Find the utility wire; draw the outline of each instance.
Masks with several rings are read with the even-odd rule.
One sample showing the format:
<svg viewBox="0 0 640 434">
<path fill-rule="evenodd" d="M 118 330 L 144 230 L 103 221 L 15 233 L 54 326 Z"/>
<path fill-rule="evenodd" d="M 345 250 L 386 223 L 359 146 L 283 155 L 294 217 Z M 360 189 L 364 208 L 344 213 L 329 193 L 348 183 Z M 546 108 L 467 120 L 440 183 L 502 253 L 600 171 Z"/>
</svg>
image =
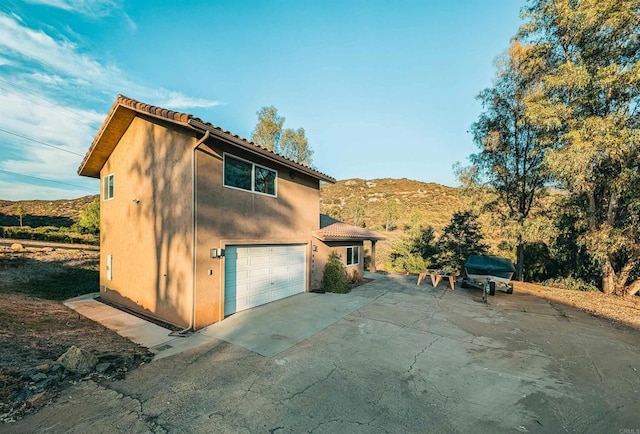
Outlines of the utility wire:
<svg viewBox="0 0 640 434">
<path fill-rule="evenodd" d="M 0 131 L 14 136 L 40 144 L 57 150 L 78 156 L 83 157 L 84 157 L 84 155 L 71 151 L 40 141 L 20 134 L 0 128 Z"/>
<path fill-rule="evenodd" d="M 63 108 L 64 112 L 59 108 L 52 105 L 49 101 L 30 91 L 29 90 L 0 78 L 0 82 L 2 82 L 7 85 L 24 93 L 27 93 L 47 103 L 47 105 L 29 98 L 23 94 L 4 88 L 2 89 L 7 92 L 11 93 L 28 101 L 52 111 L 56 112 L 62 115 L 72 119 L 78 122 L 83 123 L 89 126 L 92 126 L 98 122 L 94 121 L 87 118 L 80 118 L 70 111 Z"/>
<path fill-rule="evenodd" d="M 0 169 L 0 172 L 18 176 L 30 178 L 48 182 L 60 184 L 69 186 L 82 189 L 82 190 L 87 191 L 94 191 L 94 189 L 90 189 L 86 187 L 81 186 L 60 181 L 29 175 L 22 174 L 2 169 Z"/>
</svg>

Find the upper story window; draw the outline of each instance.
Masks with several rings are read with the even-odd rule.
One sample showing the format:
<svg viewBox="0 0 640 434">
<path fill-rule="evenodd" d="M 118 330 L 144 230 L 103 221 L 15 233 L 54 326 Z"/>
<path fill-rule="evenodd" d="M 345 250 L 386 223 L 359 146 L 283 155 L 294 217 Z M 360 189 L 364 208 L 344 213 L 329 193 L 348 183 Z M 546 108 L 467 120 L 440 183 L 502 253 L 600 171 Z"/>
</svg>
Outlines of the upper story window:
<svg viewBox="0 0 640 434">
<path fill-rule="evenodd" d="M 359 246 L 354 246 L 352 247 L 347 247 L 346 254 L 346 265 L 355 265 L 359 263 Z"/>
<path fill-rule="evenodd" d="M 109 200 L 114 198 L 114 174 L 110 174 L 104 177 L 103 178 L 103 200 Z"/>
<path fill-rule="evenodd" d="M 230 187 L 272 196 L 277 196 L 277 172 L 273 170 L 233 156 L 224 153 L 224 186 Z"/>
</svg>

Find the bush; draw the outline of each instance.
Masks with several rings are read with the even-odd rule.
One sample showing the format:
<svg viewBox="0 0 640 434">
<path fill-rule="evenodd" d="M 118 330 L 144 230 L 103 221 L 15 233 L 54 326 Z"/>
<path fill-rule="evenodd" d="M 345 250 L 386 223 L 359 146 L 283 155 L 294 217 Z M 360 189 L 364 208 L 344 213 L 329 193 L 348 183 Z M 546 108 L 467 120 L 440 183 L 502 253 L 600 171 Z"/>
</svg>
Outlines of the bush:
<svg viewBox="0 0 640 434">
<path fill-rule="evenodd" d="M 571 290 L 590 292 L 591 291 L 600 291 L 597 287 L 578 278 L 570 277 L 557 277 L 559 278 L 548 279 L 541 283 L 545 286 L 554 287 L 562 289 Z"/>
<path fill-rule="evenodd" d="M 348 293 L 350 289 L 346 269 L 342 263 L 341 258 L 336 252 L 332 252 L 329 256 L 327 264 L 325 266 L 321 287 L 327 292 L 340 293 Z"/>
<path fill-rule="evenodd" d="M 95 234 L 99 234 L 100 226 L 100 204 L 99 200 L 95 200 L 85 206 L 80 212 L 80 217 L 78 225 L 83 233 Z"/>
<path fill-rule="evenodd" d="M 75 243 L 97 245 L 99 244 L 99 238 L 95 235 L 79 233 L 68 228 L 52 226 L 45 226 L 34 228 L 27 226 L 20 227 L 10 226 L 0 227 L 0 237 L 7 238 L 46 241 L 65 243 Z"/>
</svg>

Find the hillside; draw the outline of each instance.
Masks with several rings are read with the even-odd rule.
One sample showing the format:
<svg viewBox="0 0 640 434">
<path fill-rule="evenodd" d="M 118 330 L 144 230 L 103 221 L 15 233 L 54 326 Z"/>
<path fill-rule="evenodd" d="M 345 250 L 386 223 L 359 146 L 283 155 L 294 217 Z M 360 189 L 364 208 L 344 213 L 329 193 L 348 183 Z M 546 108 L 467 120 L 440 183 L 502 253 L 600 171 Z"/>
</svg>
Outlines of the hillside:
<svg viewBox="0 0 640 434">
<path fill-rule="evenodd" d="M 449 222 L 453 213 L 463 208 L 460 190 L 434 183 L 427 183 L 406 179 L 392 179 L 386 178 L 372 180 L 352 179 L 339 181 L 335 184 L 322 184 L 321 189 L 321 212 L 354 225 L 354 208 L 360 203 L 364 209 L 364 214 L 358 224 L 379 232 L 388 239 L 378 242 L 376 249 L 377 254 L 376 263 L 379 268 L 388 268 L 389 258 L 395 243 L 406 236 L 409 228 L 419 225 L 431 225 L 438 236 Z M 384 206 L 388 202 L 396 204 L 398 214 L 396 222 L 389 231 L 385 231 Z M 366 244 L 364 249 L 369 250 Z"/>
<path fill-rule="evenodd" d="M 384 231 L 384 206 L 386 202 L 391 201 L 396 202 L 399 213 L 395 227 L 400 230 L 418 223 L 432 225 L 438 234 L 448 224 L 453 213 L 462 208 L 462 203 L 458 189 L 434 183 L 427 183 L 406 179 L 392 179 L 386 178 L 372 180 L 352 179 L 339 181 L 335 184 L 322 184 L 321 189 L 321 212 L 331 215 L 353 224 L 354 220 L 349 208 L 356 202 L 362 201 L 365 211 L 363 220 L 366 227 L 373 230 Z"/>
<path fill-rule="evenodd" d="M 80 210 L 89 203 L 98 198 L 98 195 L 91 195 L 75 199 L 67 200 L 37 200 L 15 201 L 0 200 L 0 226 L 19 226 L 19 219 L 17 209 L 20 204 L 23 208 L 25 213 L 23 217 L 23 225 L 34 227 L 48 226 L 71 227 L 72 224 L 78 221 Z"/>
</svg>

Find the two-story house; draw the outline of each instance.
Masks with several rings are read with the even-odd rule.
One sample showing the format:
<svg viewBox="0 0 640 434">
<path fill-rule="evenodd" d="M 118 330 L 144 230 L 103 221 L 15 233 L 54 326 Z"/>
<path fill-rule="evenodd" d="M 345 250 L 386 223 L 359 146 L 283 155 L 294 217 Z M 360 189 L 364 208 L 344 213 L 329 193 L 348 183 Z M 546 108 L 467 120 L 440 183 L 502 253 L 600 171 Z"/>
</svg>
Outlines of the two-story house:
<svg viewBox="0 0 640 434">
<path fill-rule="evenodd" d="M 332 177 L 261 147 L 191 115 L 148 105 L 119 95 L 77 171 L 79 175 L 101 179 L 101 214 L 100 295 L 105 300 L 180 327 L 197 329 L 216 322 L 235 312 L 309 290 L 321 279 L 320 265 L 327 261 L 319 215 L 319 182 L 336 182 Z M 355 228 L 349 237 L 327 240 L 344 250 L 346 265 L 362 275 L 363 240 L 371 239 L 375 247 L 376 234 Z"/>
</svg>

